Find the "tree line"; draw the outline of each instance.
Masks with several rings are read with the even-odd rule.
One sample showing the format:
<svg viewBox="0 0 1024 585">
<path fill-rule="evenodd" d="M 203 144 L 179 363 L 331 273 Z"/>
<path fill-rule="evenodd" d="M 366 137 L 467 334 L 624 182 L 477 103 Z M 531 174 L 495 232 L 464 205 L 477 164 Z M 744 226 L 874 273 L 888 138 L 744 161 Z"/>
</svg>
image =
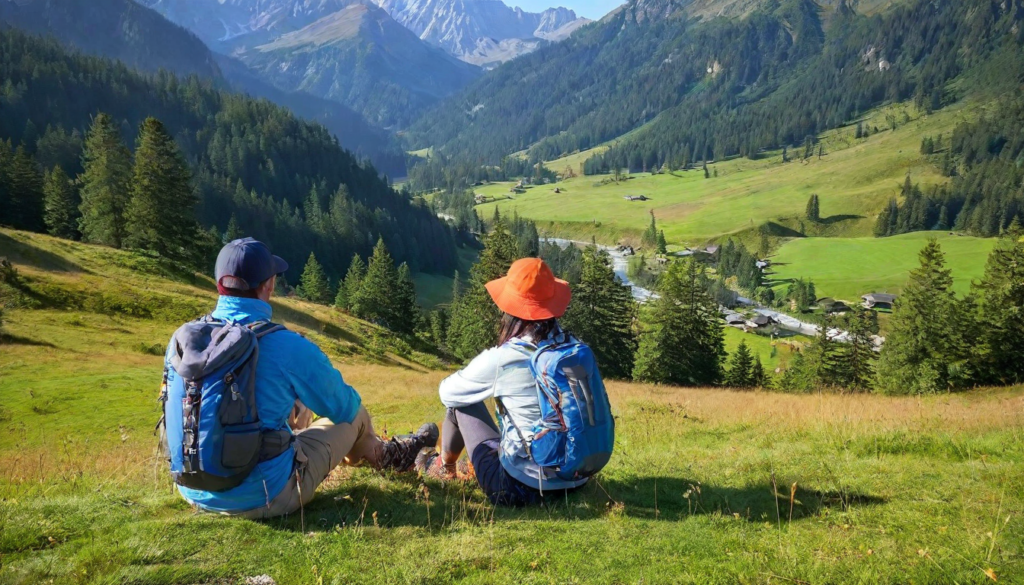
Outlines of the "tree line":
<svg viewBox="0 0 1024 585">
<path fill-rule="evenodd" d="M 874 16 L 862 16 L 840 5 L 826 30 L 821 29 L 813 2 L 792 2 L 787 17 L 779 12 L 734 25 L 734 47 L 716 48 L 696 59 L 699 64 L 718 59 L 722 71 L 712 79 L 703 79 L 680 102 L 662 112 L 656 121 L 617 143 L 610 150 L 587 161 L 586 174 L 606 173 L 615 168 L 644 169 L 680 169 L 696 162 L 735 156 L 758 158 L 764 150 L 803 145 L 808 156 L 808 142 L 828 129 L 839 128 L 881 103 L 913 100 L 925 110 L 944 106 L 952 96 L 943 90 L 948 82 L 970 70 L 984 76 L 984 84 L 1012 87 L 1024 69 L 1021 48 L 1024 44 L 1024 11 L 1015 3 L 999 3 L 991 0 L 943 1 L 915 0 Z M 811 34 L 797 35 L 790 45 L 778 45 L 769 32 L 786 23 Z M 747 71 L 763 63 L 756 52 L 777 65 L 771 78 L 752 78 Z M 1000 66 L 987 68 L 986 63 L 998 58 Z M 752 93 L 752 99 L 739 99 L 746 92 Z"/>
<path fill-rule="evenodd" d="M 16 228 L 42 230 L 40 216 L 43 170 L 50 176 L 58 165 L 65 176 L 78 179 L 84 172 L 86 134 L 101 112 L 106 114 L 109 136 L 134 134 L 148 118 L 158 119 L 189 170 L 197 220 L 207 234 L 243 233 L 268 242 L 280 255 L 303 259 L 313 252 L 333 279 L 342 276 L 353 254 L 369 257 L 376 242 L 382 237 L 397 260 L 408 263 L 413 272 L 451 273 L 456 267 L 456 241 L 452 230 L 435 216 L 426 203 L 395 191 L 374 170 L 340 147 L 323 127 L 304 122 L 269 102 L 218 90 L 212 82 L 195 77 L 179 78 L 167 73 L 148 75 L 135 72 L 118 63 L 71 52 L 57 43 L 8 29 L 0 31 L 0 140 L 5 141 L 3 188 L 0 193 L 0 222 Z M 124 177 L 125 146 L 108 139 L 106 149 L 115 156 Z M 125 184 L 112 180 L 111 199 L 125 202 L 131 198 Z M 62 196 L 84 198 L 77 179 Z M 69 188 L 51 177 L 52 190 Z M 288 276 L 297 282 L 300 270 L 296 266 Z M 120 226 L 110 236 L 116 244 Z"/>
<path fill-rule="evenodd" d="M 987 260 L 984 276 L 974 284 L 967 295 L 959 298 L 952 289 L 953 279 L 938 241 L 930 241 L 919 254 L 920 266 L 911 272 L 909 280 L 895 306 L 884 345 L 877 353 L 871 336 L 879 332 L 874 312 L 855 309 L 845 315 L 829 317 L 815 341 L 795 358 L 779 380 L 779 388 L 790 391 L 806 391 L 829 388 L 879 392 L 889 394 L 921 394 L 956 391 L 984 385 L 1009 385 L 1024 382 L 1024 325 L 1019 317 L 1024 311 L 1024 240 L 1018 223 L 999 242 Z"/>
<path fill-rule="evenodd" d="M 357 254 L 353 256 L 345 277 L 333 282 L 317 259 L 314 253 L 310 254 L 295 292 L 301 298 L 319 304 L 330 305 L 400 334 L 412 335 L 422 328 L 423 323 L 417 303 L 415 286 L 407 263 L 396 265 L 382 238 L 376 245 L 368 263 Z"/>
<path fill-rule="evenodd" d="M 882 237 L 923 230 L 956 230 L 984 237 L 992 237 L 1005 233 L 1013 222 L 1024 222 L 1024 171 L 1021 164 L 1024 159 L 1024 99 L 1018 96 L 1000 102 L 995 111 L 977 121 L 958 125 L 949 141 L 948 148 L 943 149 L 944 141 L 940 135 L 937 140 L 927 136 L 922 142 L 922 151 L 933 155 L 945 175 L 952 178 L 949 186 L 932 186 L 926 193 L 908 177 L 903 185 L 899 199 L 893 198 L 881 212 L 876 222 L 875 235 Z"/>
</svg>

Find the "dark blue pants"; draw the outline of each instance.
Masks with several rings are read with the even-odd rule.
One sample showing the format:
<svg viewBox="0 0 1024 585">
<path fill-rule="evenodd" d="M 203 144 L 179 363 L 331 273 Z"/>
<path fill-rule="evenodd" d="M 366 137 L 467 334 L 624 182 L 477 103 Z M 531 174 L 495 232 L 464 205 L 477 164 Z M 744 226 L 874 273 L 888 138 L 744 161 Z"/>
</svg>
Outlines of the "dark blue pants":
<svg viewBox="0 0 1024 585">
<path fill-rule="evenodd" d="M 460 453 L 466 448 L 475 472 L 479 485 L 494 505 L 517 507 L 540 504 L 544 499 L 539 490 L 530 487 L 513 478 L 503 467 L 500 462 L 500 433 L 484 402 L 470 406 L 448 410 L 443 426 L 442 437 L 442 451 L 446 453 Z"/>
</svg>

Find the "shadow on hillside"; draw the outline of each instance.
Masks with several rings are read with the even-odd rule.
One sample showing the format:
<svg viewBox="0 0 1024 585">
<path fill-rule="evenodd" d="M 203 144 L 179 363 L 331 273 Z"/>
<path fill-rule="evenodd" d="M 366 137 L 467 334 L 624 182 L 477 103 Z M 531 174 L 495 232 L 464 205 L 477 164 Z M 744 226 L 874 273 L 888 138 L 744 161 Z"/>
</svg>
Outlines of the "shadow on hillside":
<svg viewBox="0 0 1024 585">
<path fill-rule="evenodd" d="M 42 341 L 8 334 L 0 333 L 0 345 L 20 345 L 42 347 L 55 348 L 58 347 L 49 342 Z"/>
<path fill-rule="evenodd" d="M 520 509 L 496 508 L 490 505 L 475 482 L 457 482 L 441 486 L 432 481 L 427 485 L 430 496 L 429 515 L 421 482 L 417 476 L 409 474 L 390 477 L 385 488 L 358 482 L 319 492 L 316 497 L 304 510 L 304 523 L 301 514 L 262 521 L 272 528 L 288 531 L 322 532 L 361 526 L 387 528 L 409 526 L 438 528 L 455 520 L 472 524 L 485 524 L 492 520 L 595 520 L 609 515 L 622 514 L 632 518 L 677 522 L 689 517 L 716 514 L 750 522 L 795 522 L 815 516 L 826 510 L 844 511 L 861 506 L 885 504 L 885 498 L 845 491 L 822 491 L 798 486 L 790 513 L 789 486 L 779 485 L 779 497 L 775 497 L 771 482 L 743 487 L 713 486 L 671 477 L 648 477 L 631 480 L 595 480 L 575 493 L 550 498 L 545 506 Z"/>
<path fill-rule="evenodd" d="M 0 257 L 7 257 L 15 264 L 28 264 L 42 269 L 69 272 L 86 272 L 80 266 L 58 255 L 15 239 L 0 232 L 0 250 L 3 250 Z"/>
<path fill-rule="evenodd" d="M 820 218 L 818 223 L 825 225 L 831 225 L 847 221 L 865 219 L 865 216 L 848 214 L 846 215 L 837 215 Z"/>
</svg>

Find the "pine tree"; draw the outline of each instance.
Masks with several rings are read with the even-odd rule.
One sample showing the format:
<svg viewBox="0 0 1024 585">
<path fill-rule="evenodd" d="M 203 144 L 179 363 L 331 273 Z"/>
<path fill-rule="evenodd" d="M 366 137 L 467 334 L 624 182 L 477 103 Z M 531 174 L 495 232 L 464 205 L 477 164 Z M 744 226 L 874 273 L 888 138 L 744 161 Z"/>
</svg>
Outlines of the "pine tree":
<svg viewBox="0 0 1024 585">
<path fill-rule="evenodd" d="M 1024 382 L 1024 245 L 1016 228 L 1011 228 L 1008 233 L 990 254 L 983 279 L 976 284 L 974 291 L 978 301 L 978 311 L 982 334 L 976 358 L 983 382 L 997 384 L 1016 384 Z"/>
<path fill-rule="evenodd" d="M 887 206 L 880 213 L 876 221 L 874 232 L 875 237 L 886 237 L 896 235 L 896 225 L 899 215 L 899 207 L 896 199 L 892 198 Z"/>
<path fill-rule="evenodd" d="M 806 209 L 806 216 L 811 222 L 816 222 L 820 221 L 820 201 L 817 194 L 812 194 L 808 201 Z"/>
<path fill-rule="evenodd" d="M 951 271 L 945 268 L 944 255 L 937 241 L 931 240 L 919 254 L 921 267 L 911 272 L 910 280 L 897 303 L 890 323 L 889 334 L 877 365 L 877 385 L 881 391 L 891 394 L 915 394 L 945 391 L 963 386 L 968 378 L 967 347 L 960 347 L 955 332 L 964 325 L 953 291 Z"/>
<path fill-rule="evenodd" d="M 225 244 L 240 239 L 244 238 L 244 233 L 241 229 L 237 221 L 235 214 L 232 214 L 229 220 L 223 239 Z"/>
<path fill-rule="evenodd" d="M 366 264 L 358 254 L 354 254 L 346 275 L 343 281 L 339 286 L 339 290 L 335 302 L 335 306 L 347 310 L 352 311 L 354 302 L 358 295 L 366 272 Z"/>
<path fill-rule="evenodd" d="M 409 333 L 415 330 L 416 323 L 413 315 L 416 310 L 414 289 L 408 277 L 408 267 L 405 268 L 405 277 L 408 282 L 402 282 L 399 271 L 382 238 L 375 247 L 366 272 L 356 295 L 352 302 L 354 314 L 362 318 L 381 325 L 396 332 Z"/>
<path fill-rule="evenodd" d="M 31 231 L 43 231 L 45 227 L 44 219 L 43 186 L 43 177 L 35 161 L 22 145 L 16 149 L 10 168 L 9 183 L 10 192 L 9 197 L 10 214 L 12 224 L 15 228 Z"/>
<path fill-rule="evenodd" d="M 754 388 L 766 388 L 768 385 L 768 378 L 763 366 L 760 356 L 756 356 L 754 363 L 751 369 L 750 379 Z"/>
<path fill-rule="evenodd" d="M 815 388 L 819 389 L 824 388 L 832 389 L 845 387 L 847 382 L 850 377 L 849 364 L 846 358 L 845 345 L 835 338 L 835 324 L 831 318 L 827 318 L 820 328 L 818 335 L 808 349 L 805 356 L 808 372 Z"/>
<path fill-rule="evenodd" d="M 704 162 L 703 167 L 704 176 L 705 180 L 710 178 L 710 174 L 709 169 L 706 162 Z"/>
<path fill-rule="evenodd" d="M 311 302 L 322 304 L 328 304 L 330 300 L 330 284 L 327 276 L 322 266 L 317 260 L 314 253 L 311 252 L 300 278 L 300 282 L 297 293 L 300 297 Z"/>
<path fill-rule="evenodd" d="M 131 199 L 125 211 L 125 246 L 153 251 L 165 257 L 180 261 L 195 257 L 195 239 L 199 228 L 195 218 L 195 208 L 198 201 L 191 183 L 191 174 L 173 138 L 169 135 L 161 122 L 151 116 L 142 123 L 137 143 L 131 187 Z"/>
<path fill-rule="evenodd" d="M 657 253 L 661 255 L 667 255 L 667 243 L 663 229 L 658 232 L 657 245 Z"/>
<path fill-rule="evenodd" d="M 604 375 L 611 378 L 627 379 L 632 373 L 637 341 L 632 327 L 637 308 L 630 288 L 622 284 L 616 277 L 608 255 L 594 246 L 588 246 L 583 255 L 583 263 L 579 282 L 574 286 L 572 303 L 563 320 L 563 325 L 592 348 Z"/>
<path fill-rule="evenodd" d="M 109 115 L 102 113 L 96 115 L 86 138 L 82 158 L 83 173 L 79 177 L 81 201 L 79 226 L 83 241 L 121 247 L 125 233 L 125 212 L 129 199 L 129 187 L 132 174 L 131 154 L 123 143 L 117 127 Z"/>
<path fill-rule="evenodd" d="M 78 205 L 76 192 L 68 176 L 60 166 L 56 166 L 44 176 L 44 218 L 48 233 L 56 237 L 67 239 L 74 239 L 77 235 Z"/>
<path fill-rule="evenodd" d="M 436 347 L 443 350 L 447 348 L 448 311 L 442 308 L 431 312 L 429 320 L 431 339 Z"/>
<path fill-rule="evenodd" d="M 655 215 L 654 216 L 653 210 L 650 214 L 651 221 L 649 225 L 643 233 L 641 237 L 641 246 L 646 249 L 658 248 L 658 237 L 659 233 L 657 226 Z"/>
<path fill-rule="evenodd" d="M 417 303 L 417 296 L 410 269 L 407 263 L 402 263 L 398 269 L 398 288 L 399 294 L 394 298 L 395 306 L 394 313 L 397 318 L 391 328 L 396 332 L 408 334 L 414 333 L 420 320 L 420 313 Z"/>
<path fill-rule="evenodd" d="M 673 263 L 663 275 L 659 286 L 660 298 L 651 303 L 641 312 L 639 341 L 633 374 L 636 381 L 682 385 L 714 385 L 722 380 L 722 364 L 725 358 L 724 335 L 717 304 L 707 291 L 703 266 L 692 258 L 681 262 Z"/>
<path fill-rule="evenodd" d="M 476 265 L 472 268 L 467 289 L 459 294 L 451 303 L 447 342 L 448 350 L 459 359 L 468 360 L 495 344 L 501 313 L 494 304 L 484 287 L 487 282 L 504 276 L 513 262 L 518 259 L 518 248 L 516 240 L 502 220 L 498 220 L 493 226 L 485 241 L 485 247 Z"/>
<path fill-rule="evenodd" d="M 866 391 L 871 389 L 874 381 L 874 365 L 877 360 L 878 355 L 871 337 L 878 331 L 877 313 L 869 310 L 854 310 L 845 318 L 845 328 L 847 332 L 848 340 L 845 347 L 846 371 L 847 376 L 844 382 L 845 387 L 849 389 Z"/>
<path fill-rule="evenodd" d="M 755 380 L 753 379 L 754 359 L 744 339 L 740 344 L 730 360 L 730 366 L 725 381 L 725 385 L 736 388 L 747 388 L 755 386 Z"/>
</svg>

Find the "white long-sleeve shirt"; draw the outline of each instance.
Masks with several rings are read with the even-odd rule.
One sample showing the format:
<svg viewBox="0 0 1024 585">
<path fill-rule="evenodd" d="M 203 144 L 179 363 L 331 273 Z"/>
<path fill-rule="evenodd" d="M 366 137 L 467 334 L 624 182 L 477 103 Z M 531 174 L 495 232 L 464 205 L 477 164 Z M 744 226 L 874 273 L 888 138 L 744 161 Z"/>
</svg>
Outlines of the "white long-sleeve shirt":
<svg viewBox="0 0 1024 585">
<path fill-rule="evenodd" d="M 501 462 L 506 471 L 520 482 L 536 489 L 568 489 L 584 484 L 586 480 L 570 482 L 559 479 L 553 472 L 543 470 L 533 462 L 524 449 L 524 441 L 532 441 L 535 427 L 541 417 L 539 398 L 535 380 L 529 368 L 530 353 L 516 344 L 516 339 L 501 346 L 486 350 L 475 358 L 464 368 L 442 381 L 439 392 L 442 403 L 449 408 L 458 408 L 478 404 L 492 397 L 500 399 L 508 415 L 499 414 L 501 432 Z M 524 433 L 521 438 L 517 429 Z"/>
</svg>

